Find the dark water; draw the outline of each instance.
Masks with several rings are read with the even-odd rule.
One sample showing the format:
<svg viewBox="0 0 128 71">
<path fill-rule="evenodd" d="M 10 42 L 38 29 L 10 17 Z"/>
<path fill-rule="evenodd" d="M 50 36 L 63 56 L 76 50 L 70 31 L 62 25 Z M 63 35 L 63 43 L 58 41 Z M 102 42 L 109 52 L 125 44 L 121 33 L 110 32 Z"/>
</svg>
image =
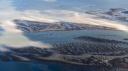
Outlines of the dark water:
<svg viewBox="0 0 128 71">
<path fill-rule="evenodd" d="M 99 65 L 99 67 L 97 66 L 86 66 L 74 65 L 62 63 L 52 62 L 41 62 L 40 64 L 34 63 L 30 63 L 16 62 L 0 62 L 0 71 L 103 71 L 103 67 L 102 69 Z M 107 71 L 111 70 L 111 68 L 107 68 L 104 70 L 109 70 Z"/>
</svg>

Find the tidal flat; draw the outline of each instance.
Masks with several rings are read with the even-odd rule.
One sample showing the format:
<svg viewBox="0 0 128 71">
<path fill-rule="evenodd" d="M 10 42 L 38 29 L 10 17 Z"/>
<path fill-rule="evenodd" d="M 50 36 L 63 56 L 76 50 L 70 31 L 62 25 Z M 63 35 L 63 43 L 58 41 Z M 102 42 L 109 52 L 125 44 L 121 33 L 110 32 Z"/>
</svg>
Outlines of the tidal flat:
<svg viewBox="0 0 128 71">
<path fill-rule="evenodd" d="M 127 5 L 128 1 L 124 0 L 125 1 L 117 0 L 95 0 L 97 1 L 91 0 L 0 0 L 0 17 L 1 15 L 0 22 L 0 71 L 127 71 L 128 69 L 128 16 L 128 12 Z"/>
</svg>

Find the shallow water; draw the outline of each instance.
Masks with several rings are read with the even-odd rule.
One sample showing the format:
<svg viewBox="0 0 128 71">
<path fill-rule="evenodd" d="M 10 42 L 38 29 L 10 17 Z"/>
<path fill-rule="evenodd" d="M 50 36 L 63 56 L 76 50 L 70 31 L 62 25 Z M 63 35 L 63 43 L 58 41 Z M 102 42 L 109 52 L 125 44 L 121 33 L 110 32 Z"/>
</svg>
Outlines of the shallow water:
<svg viewBox="0 0 128 71">
<path fill-rule="evenodd" d="M 43 46 L 43 48 L 45 44 L 63 43 L 76 42 L 90 42 L 88 41 L 84 41 L 76 40 L 73 38 L 83 36 L 88 36 L 97 37 L 104 38 L 112 40 L 122 41 L 124 42 L 128 42 L 128 41 L 123 39 L 128 38 L 128 33 L 121 31 L 104 30 L 76 30 L 74 31 L 49 31 L 43 32 L 27 33 L 13 33 L 15 32 L 6 33 L 0 36 L 0 45 L 4 45 L 9 46 L 16 47 L 20 46 L 18 47 L 34 46 L 41 47 Z M 13 40 L 13 42 L 9 42 L 11 41 Z"/>
<path fill-rule="evenodd" d="M 76 42 L 81 42 L 83 41 L 74 40 L 75 37 L 84 36 L 89 36 L 96 37 L 105 38 L 113 40 L 124 41 L 123 39 L 128 37 L 128 33 L 120 31 L 105 30 L 76 30 L 74 31 L 50 31 L 44 32 L 30 33 L 24 33 L 24 35 L 28 37 L 30 40 L 39 41 L 46 43 L 61 43 Z M 128 42 L 127 40 L 126 42 Z M 35 37 L 37 38 L 34 38 Z"/>
</svg>

